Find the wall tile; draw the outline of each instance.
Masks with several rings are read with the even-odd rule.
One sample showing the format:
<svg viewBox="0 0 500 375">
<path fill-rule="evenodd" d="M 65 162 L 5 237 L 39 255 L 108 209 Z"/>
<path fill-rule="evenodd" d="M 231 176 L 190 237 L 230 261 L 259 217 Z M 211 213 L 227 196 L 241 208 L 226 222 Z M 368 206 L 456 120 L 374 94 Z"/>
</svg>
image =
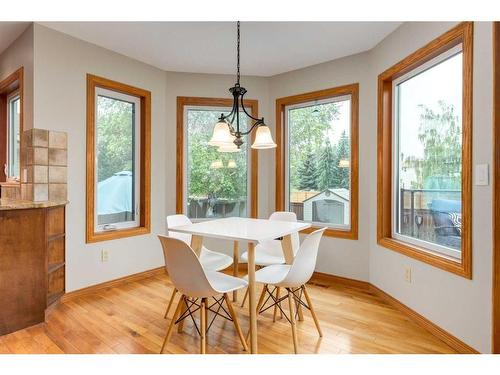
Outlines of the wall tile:
<svg viewBox="0 0 500 375">
<path fill-rule="evenodd" d="M 48 199 L 48 184 L 44 183 L 46 184 L 33 184 L 33 201 L 47 201 Z"/>
<path fill-rule="evenodd" d="M 48 151 L 48 163 L 51 167 L 52 165 L 59 166 L 67 166 L 67 150 L 65 149 L 57 149 L 49 148 Z"/>
<path fill-rule="evenodd" d="M 51 148 L 62 149 L 66 149 L 67 147 L 67 135 L 65 132 L 49 131 L 49 139 L 48 146 Z"/>
<path fill-rule="evenodd" d="M 32 129 L 32 146 L 44 147 L 48 147 L 49 145 L 49 131 L 47 130 L 33 128 L 35 129 Z"/>
<path fill-rule="evenodd" d="M 32 160 L 32 164 L 37 165 L 48 165 L 48 155 L 49 149 L 41 147 L 33 147 L 32 149 L 33 153 Z"/>
<path fill-rule="evenodd" d="M 48 183 L 48 166 L 42 166 L 37 165 L 33 166 L 33 183 L 37 184 L 40 183 Z"/>
<path fill-rule="evenodd" d="M 48 166 L 49 176 L 48 182 L 52 184 L 53 183 L 66 183 L 67 181 L 67 167 L 61 166 Z"/>
<path fill-rule="evenodd" d="M 49 200 L 54 201 L 66 201 L 67 199 L 67 184 L 65 183 L 57 184 L 59 183 L 53 183 L 49 184 Z"/>
<path fill-rule="evenodd" d="M 21 199 L 31 201 L 33 200 L 33 184 L 29 183 L 24 183 L 26 184 L 21 184 Z"/>
</svg>

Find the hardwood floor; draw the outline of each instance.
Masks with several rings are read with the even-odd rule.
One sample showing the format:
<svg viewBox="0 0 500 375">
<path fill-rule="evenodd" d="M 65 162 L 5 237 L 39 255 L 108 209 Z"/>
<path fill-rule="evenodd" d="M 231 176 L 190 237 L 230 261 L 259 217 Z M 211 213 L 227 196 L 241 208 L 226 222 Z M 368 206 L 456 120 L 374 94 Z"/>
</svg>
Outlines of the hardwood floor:
<svg viewBox="0 0 500 375">
<path fill-rule="evenodd" d="M 172 288 L 167 276 L 159 275 L 106 289 L 62 303 L 53 310 L 45 323 L 4 336 L 0 336 L 0 353 L 159 353 L 169 320 L 163 317 Z M 308 289 L 319 319 L 323 333 L 323 338 L 319 338 L 309 311 L 304 312 L 304 321 L 297 323 L 300 353 L 455 353 L 452 348 L 414 323 L 406 316 L 367 290 L 341 285 L 327 285 L 320 281 L 312 282 Z M 258 317 L 259 353 L 294 353 L 290 327 L 286 319 L 278 319 L 275 324 L 271 321 L 273 313 L 271 309 Z M 238 337 L 231 322 L 218 318 L 208 332 L 207 353 L 243 353 Z M 199 338 L 192 322 L 186 321 L 183 335 L 175 330 L 166 351 L 172 353 L 199 353 Z M 238 302 L 235 306 L 244 332 L 248 330 L 248 308 L 240 308 Z M 240 301 L 244 293 L 240 292 Z"/>
</svg>

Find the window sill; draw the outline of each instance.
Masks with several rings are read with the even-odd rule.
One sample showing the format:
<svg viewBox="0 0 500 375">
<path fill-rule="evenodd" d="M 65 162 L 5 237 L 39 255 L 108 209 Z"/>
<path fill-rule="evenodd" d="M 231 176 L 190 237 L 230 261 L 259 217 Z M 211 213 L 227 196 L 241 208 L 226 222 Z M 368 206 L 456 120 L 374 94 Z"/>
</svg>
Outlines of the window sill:
<svg viewBox="0 0 500 375">
<path fill-rule="evenodd" d="M 358 239 L 358 235 L 357 230 L 352 229 L 346 230 L 335 229 L 331 228 L 327 228 L 324 233 L 324 236 L 337 238 L 344 239 L 356 240 Z M 311 227 L 301 231 L 301 233 L 308 234 L 320 228 L 319 226 L 313 226 Z"/>
<path fill-rule="evenodd" d="M 435 254 L 424 248 L 418 247 L 389 237 L 378 238 L 377 244 L 381 246 L 433 266 L 458 275 L 468 279 L 472 279 L 472 275 L 471 262 L 464 258 L 464 252 L 462 252 L 462 260 L 459 261 L 447 256 Z"/>
<path fill-rule="evenodd" d="M 143 235 L 150 233 L 150 227 L 141 226 L 139 227 L 129 228 L 118 230 L 107 231 L 101 232 L 95 232 L 87 233 L 86 243 L 93 243 L 112 240 L 129 237 Z"/>
</svg>

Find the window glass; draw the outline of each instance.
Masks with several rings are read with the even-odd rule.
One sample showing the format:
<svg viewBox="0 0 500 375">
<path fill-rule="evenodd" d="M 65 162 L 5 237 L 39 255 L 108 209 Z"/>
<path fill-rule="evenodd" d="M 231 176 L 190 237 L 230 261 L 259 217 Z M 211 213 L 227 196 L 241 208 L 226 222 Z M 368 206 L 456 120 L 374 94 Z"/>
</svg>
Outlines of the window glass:
<svg viewBox="0 0 500 375">
<path fill-rule="evenodd" d="M 20 174 L 20 96 L 17 95 L 9 99 L 8 104 L 8 153 L 7 176 L 13 178 L 19 178 Z"/>
<path fill-rule="evenodd" d="M 248 145 L 251 139 L 247 136 L 240 152 L 227 153 L 219 152 L 217 147 L 209 146 L 208 142 L 212 135 L 214 127 L 222 113 L 228 114 L 229 108 L 185 107 L 184 123 L 187 157 L 185 162 L 186 174 L 186 192 L 185 211 L 190 218 L 195 219 L 230 217 L 247 217 L 249 212 L 248 185 L 249 180 L 248 173 Z M 244 122 L 239 127 L 244 131 L 247 127 L 247 117 L 242 113 L 239 120 Z"/>
<path fill-rule="evenodd" d="M 138 145 L 135 138 L 138 132 L 140 108 L 140 102 L 138 98 L 113 92 L 109 90 L 99 89 L 96 92 L 96 179 L 97 183 L 96 196 L 97 203 L 96 226 L 98 230 L 116 229 L 138 225 L 138 217 L 137 208 L 139 186 L 138 181 Z"/>
<path fill-rule="evenodd" d="M 394 172 L 395 180 L 395 199 L 394 236 L 446 255 L 460 258 L 461 240 L 462 127 L 462 53 L 459 46 L 442 55 L 426 65 L 395 82 L 395 143 Z"/>
<path fill-rule="evenodd" d="M 350 229 L 350 206 L 351 122 L 351 96 L 343 96 L 320 101 L 290 106 L 285 109 L 287 137 L 286 158 L 286 184 L 287 188 L 286 201 L 289 211 L 295 212 L 299 220 L 325 225 L 342 229 Z"/>
</svg>

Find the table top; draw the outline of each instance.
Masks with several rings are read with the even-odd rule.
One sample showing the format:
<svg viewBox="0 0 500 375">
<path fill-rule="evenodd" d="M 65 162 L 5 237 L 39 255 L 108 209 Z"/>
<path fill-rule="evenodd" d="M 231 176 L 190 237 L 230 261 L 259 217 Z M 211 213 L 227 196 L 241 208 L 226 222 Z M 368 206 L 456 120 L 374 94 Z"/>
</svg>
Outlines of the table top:
<svg viewBox="0 0 500 375">
<path fill-rule="evenodd" d="M 173 227 L 168 229 L 170 231 L 184 233 L 206 237 L 224 239 L 233 241 L 237 240 L 253 242 L 259 242 L 276 239 L 302 230 L 311 227 L 310 223 L 278 221 L 273 220 L 233 217 L 206 221 L 185 225 Z"/>
</svg>

